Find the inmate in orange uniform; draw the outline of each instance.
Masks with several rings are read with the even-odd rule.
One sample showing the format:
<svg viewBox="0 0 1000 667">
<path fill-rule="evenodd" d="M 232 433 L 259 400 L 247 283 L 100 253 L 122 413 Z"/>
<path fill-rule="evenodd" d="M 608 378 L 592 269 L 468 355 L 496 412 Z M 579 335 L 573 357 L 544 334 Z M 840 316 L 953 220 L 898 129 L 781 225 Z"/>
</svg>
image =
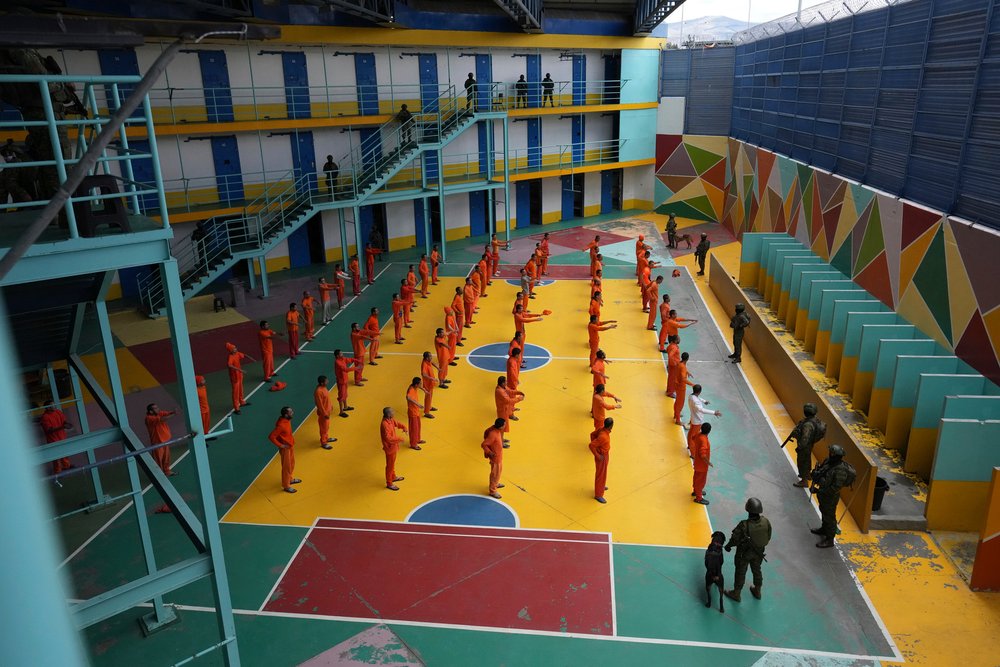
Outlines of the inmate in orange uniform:
<svg viewBox="0 0 1000 667">
<path fill-rule="evenodd" d="M 365 251 L 366 261 L 367 284 L 374 284 L 374 265 L 376 256 L 382 252 L 381 248 L 376 248 L 369 243 Z"/>
<path fill-rule="evenodd" d="M 455 313 L 457 324 L 460 330 L 464 327 L 465 323 L 464 295 L 464 291 L 462 287 L 456 287 L 456 292 L 452 302 L 451 306 Z"/>
<path fill-rule="evenodd" d="M 66 429 L 67 427 L 67 421 L 63 412 L 51 405 L 47 405 L 42 415 L 39 422 L 44 434 L 46 443 L 58 442 L 67 439 Z M 54 475 L 72 467 L 71 460 L 67 457 L 63 457 L 52 461 L 52 471 Z"/>
<path fill-rule="evenodd" d="M 403 438 L 397 434 L 397 428 L 406 433 L 406 426 L 393 418 L 392 411 L 388 409 L 388 415 L 384 410 L 383 417 L 380 423 L 380 434 L 382 445 L 386 460 L 385 469 L 385 475 L 386 487 L 392 490 L 398 490 L 394 483 L 404 479 L 396 475 L 394 466 L 399 446 L 403 442 Z"/>
<path fill-rule="evenodd" d="M 637 284 L 642 285 L 642 275 L 644 270 L 648 268 L 648 261 L 644 254 L 637 257 L 637 268 L 636 272 L 637 278 Z"/>
<path fill-rule="evenodd" d="M 155 409 L 156 405 L 152 404 L 147 409 L 147 413 L 145 417 L 145 422 L 148 432 L 151 446 L 170 441 L 172 436 L 171 431 L 165 419 L 176 414 L 176 411 L 163 411 Z M 169 447 L 162 447 L 149 453 L 165 475 L 170 476 L 175 475 L 171 470 L 171 455 Z"/>
<path fill-rule="evenodd" d="M 295 464 L 294 447 L 295 443 L 291 425 L 292 410 L 284 407 L 282 414 L 277 421 L 274 428 L 269 435 L 269 439 L 279 450 L 281 465 L 281 480 L 282 488 L 287 492 L 295 494 L 296 490 L 290 487 L 302 481 L 293 477 Z"/>
<path fill-rule="evenodd" d="M 520 349 L 513 350 L 511 356 L 508 357 L 506 364 L 506 386 L 512 391 L 517 391 L 519 384 L 519 376 L 521 364 Z"/>
<path fill-rule="evenodd" d="M 676 396 L 674 400 L 674 407 L 673 411 L 675 424 L 680 425 L 682 424 L 680 417 L 685 402 L 687 386 L 694 384 L 688 379 L 689 375 L 687 368 L 687 353 L 683 353 L 681 360 L 677 367 L 676 392 Z"/>
<path fill-rule="evenodd" d="M 345 411 L 347 408 L 348 384 L 348 377 L 349 371 L 355 366 L 355 360 L 342 356 L 335 356 L 334 365 L 335 378 L 337 385 L 337 397 L 341 411 L 339 416 L 344 417 L 348 417 Z"/>
<path fill-rule="evenodd" d="M 447 377 L 449 365 L 452 363 L 448 338 L 442 329 L 438 329 L 434 340 L 435 350 L 438 362 L 438 366 L 439 380 L 442 388 L 446 388 L 448 382 Z"/>
<path fill-rule="evenodd" d="M 506 386 L 506 379 L 500 376 L 494 394 L 497 418 L 506 420 L 502 431 L 506 433 L 510 431 L 510 419 L 515 411 L 516 403 L 520 402 L 524 397 L 524 393 L 519 391 L 513 390 Z"/>
<path fill-rule="evenodd" d="M 421 415 L 423 402 L 420 395 L 419 377 L 417 384 L 412 384 L 407 388 L 406 393 L 407 412 L 409 429 L 409 441 L 411 449 L 420 450 L 419 444 L 425 442 L 421 439 Z"/>
<path fill-rule="evenodd" d="M 274 369 L 273 337 L 276 335 L 266 322 L 262 322 L 261 327 L 258 332 L 259 345 L 261 353 L 264 378 L 265 381 L 269 381 L 271 377 L 275 374 Z"/>
<path fill-rule="evenodd" d="M 322 376 L 319 383 L 314 391 L 314 402 L 316 407 L 320 445 L 325 449 L 331 448 L 327 443 L 331 441 L 329 434 L 330 421 L 332 410 L 332 404 L 328 389 L 326 385 L 326 377 Z"/>
<path fill-rule="evenodd" d="M 599 236 L 596 236 L 594 240 L 589 243 L 583 250 L 585 252 L 590 252 L 590 274 L 593 275 L 595 270 L 594 265 L 597 261 L 597 254 L 599 254 Z"/>
<path fill-rule="evenodd" d="M 495 277 L 499 275 L 500 258 L 499 253 L 500 248 L 504 243 L 496 239 L 494 235 L 490 243 L 492 250 L 491 258 Z"/>
<path fill-rule="evenodd" d="M 428 357 L 421 360 L 421 374 L 422 386 L 425 392 L 423 411 L 426 418 L 434 418 L 430 413 L 437 410 L 432 407 L 433 393 L 435 387 L 438 383 L 438 379 L 434 376 L 436 367 L 432 360 Z"/>
<path fill-rule="evenodd" d="M 438 285 L 438 275 L 440 260 L 440 253 L 435 245 L 432 249 L 430 256 L 431 272 L 431 285 Z"/>
<path fill-rule="evenodd" d="M 308 342 L 314 339 L 315 327 L 315 299 L 306 292 L 303 296 L 301 303 L 303 311 L 305 334 L 305 338 Z"/>
<path fill-rule="evenodd" d="M 608 376 L 606 374 L 606 359 L 598 357 L 595 360 L 591 368 L 593 382 L 593 386 L 595 387 L 600 384 L 607 385 Z"/>
<path fill-rule="evenodd" d="M 286 331 L 288 336 L 289 354 L 292 359 L 296 358 L 299 352 L 299 325 L 300 315 L 293 305 L 286 314 Z"/>
<path fill-rule="evenodd" d="M 529 259 L 525 266 L 526 274 L 529 280 L 529 297 L 534 295 L 534 289 L 538 280 L 538 271 L 534 255 Z"/>
<path fill-rule="evenodd" d="M 588 307 L 588 315 L 600 318 L 601 313 L 601 309 L 603 305 L 603 297 L 602 292 L 598 291 L 593 294 Z"/>
<path fill-rule="evenodd" d="M 646 286 L 643 293 L 644 310 L 648 311 L 649 315 L 647 321 L 647 330 L 655 330 L 655 324 L 657 311 L 656 304 L 659 298 L 659 284 L 655 281 L 650 281 Z"/>
<path fill-rule="evenodd" d="M 590 366 L 592 367 L 597 359 L 597 352 L 600 347 L 600 332 L 616 328 L 615 321 L 599 321 L 592 315 L 591 320 L 588 324 L 588 331 L 590 351 Z"/>
<path fill-rule="evenodd" d="M 481 296 L 486 296 L 486 287 L 491 283 L 490 279 L 491 275 L 489 267 L 488 255 L 484 253 L 477 265 L 481 280 L 480 288 Z"/>
<path fill-rule="evenodd" d="M 477 296 L 477 291 L 471 279 L 467 279 L 467 283 L 463 289 L 463 301 L 465 317 L 465 327 L 471 328 L 471 325 L 475 323 L 473 319 L 474 315 L 475 304 Z"/>
<path fill-rule="evenodd" d="M 427 298 L 430 279 L 430 273 L 426 257 L 422 255 L 419 262 L 418 270 L 420 277 L 420 290 L 422 298 Z"/>
<path fill-rule="evenodd" d="M 670 336 L 676 336 L 679 343 L 679 330 L 691 326 L 696 321 L 677 317 L 675 311 L 667 309 L 667 317 L 662 317 L 664 311 L 663 304 L 661 304 L 661 329 L 659 337 L 660 343 L 660 352 L 664 351 L 663 346 L 663 341 L 667 340 Z M 669 303 L 666 304 L 669 308 Z"/>
<path fill-rule="evenodd" d="M 620 406 L 615 395 L 602 389 L 602 385 L 598 385 L 593 395 L 592 404 L 592 412 L 596 431 L 603 427 L 604 420 L 606 416 L 606 411 L 618 409 Z M 597 391 L 598 387 L 602 390 Z M 612 398 L 611 402 L 607 401 Z"/>
<path fill-rule="evenodd" d="M 707 479 L 708 470 L 712 465 L 710 460 L 711 454 L 711 447 L 708 434 L 711 430 L 710 424 L 704 424 L 702 430 L 694 440 L 693 483 L 693 492 L 695 496 L 695 502 L 702 504 L 709 504 L 703 497 Z"/>
<path fill-rule="evenodd" d="M 324 278 L 321 278 L 318 285 L 318 290 L 320 295 L 320 299 L 322 307 L 322 322 L 325 326 L 332 318 L 332 307 L 331 292 L 335 290 L 334 286 L 326 282 Z"/>
<path fill-rule="evenodd" d="M 195 377 L 196 385 L 196 389 L 203 426 L 203 434 L 206 435 L 210 432 L 210 406 L 208 400 L 206 381 L 203 376 L 199 375 Z"/>
<path fill-rule="evenodd" d="M 483 292 L 483 281 L 482 276 L 478 269 L 474 269 L 470 276 L 473 287 L 475 291 L 475 295 L 473 303 L 473 312 L 478 312 L 478 301 Z"/>
<path fill-rule="evenodd" d="M 595 464 L 595 478 L 594 495 L 595 499 L 602 503 L 606 502 L 604 498 L 604 494 L 606 487 L 608 467 L 610 452 L 610 426 L 603 426 L 591 433 L 589 448 L 594 456 Z"/>
<path fill-rule="evenodd" d="M 500 482 L 502 471 L 503 447 L 503 439 L 501 429 L 495 424 L 484 431 L 484 439 L 481 446 L 484 451 L 484 456 L 490 463 L 491 468 L 489 480 L 489 495 L 496 498 L 501 497 L 496 489 L 504 487 Z"/>
<path fill-rule="evenodd" d="M 404 327 L 409 328 L 412 321 L 411 314 L 414 303 L 415 288 L 404 279 L 401 283 L 400 290 L 400 296 L 404 303 Z"/>
<path fill-rule="evenodd" d="M 540 243 L 541 256 L 540 273 L 542 275 L 548 275 L 548 264 L 550 255 L 550 251 L 548 233 L 546 233 Z"/>
<path fill-rule="evenodd" d="M 352 325 L 350 336 L 354 358 L 354 381 L 356 386 L 360 386 L 363 380 L 364 361 L 365 351 L 365 341 L 368 336 L 365 331 L 358 329 L 356 323 Z"/>
<path fill-rule="evenodd" d="M 672 338 L 666 349 L 668 360 L 667 396 L 675 396 L 677 389 L 677 383 L 678 369 L 681 359 L 681 354 L 679 346 L 676 342 L 676 339 Z"/>
<path fill-rule="evenodd" d="M 345 292 L 345 279 L 351 276 L 340 270 L 340 264 L 335 265 L 333 277 L 334 279 L 334 285 L 337 296 L 338 304 L 338 309 L 342 308 Z"/>
<path fill-rule="evenodd" d="M 449 352 L 449 361 L 454 361 L 456 357 L 457 347 L 461 331 L 457 320 L 455 316 L 453 308 L 449 307 L 445 307 L 445 332 L 448 340 Z"/>
<path fill-rule="evenodd" d="M 379 315 L 377 309 L 373 308 L 371 314 L 363 326 L 362 331 L 370 341 L 369 350 L 369 363 L 372 365 L 377 365 L 375 360 L 382 357 L 379 354 L 380 345 L 381 327 L 379 321 Z"/>
<path fill-rule="evenodd" d="M 241 363 L 243 359 L 249 359 L 248 355 L 238 351 L 236 346 L 230 343 L 226 343 L 228 353 L 227 362 L 232 389 L 232 400 L 234 412 L 239 415 L 241 407 L 248 404 L 244 398 L 244 391 L 243 387 L 244 371 L 242 370 Z"/>
<path fill-rule="evenodd" d="M 525 324 L 528 323 L 537 322 L 542 320 L 543 316 L 539 315 L 525 314 L 523 307 L 518 311 L 519 304 L 517 305 L 513 315 L 515 331 L 520 332 L 522 344 L 526 346 L 526 339 Z"/>
<path fill-rule="evenodd" d="M 355 255 L 351 257 L 349 264 L 348 270 L 351 275 L 352 285 L 354 296 L 359 296 L 361 292 L 361 278 L 360 267 L 358 257 Z"/>
<path fill-rule="evenodd" d="M 404 321 L 405 301 L 400 298 L 395 294 L 391 304 L 394 329 L 394 342 L 400 344 L 404 339 L 401 331 Z"/>
</svg>

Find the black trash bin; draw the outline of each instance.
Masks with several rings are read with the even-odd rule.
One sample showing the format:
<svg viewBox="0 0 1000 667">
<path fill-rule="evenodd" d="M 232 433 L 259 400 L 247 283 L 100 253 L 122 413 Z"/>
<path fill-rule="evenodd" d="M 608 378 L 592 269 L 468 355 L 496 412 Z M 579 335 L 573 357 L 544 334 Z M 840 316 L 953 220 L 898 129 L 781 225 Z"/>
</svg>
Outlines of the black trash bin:
<svg viewBox="0 0 1000 667">
<path fill-rule="evenodd" d="M 889 488 L 888 482 L 883 477 L 877 477 L 875 485 L 872 509 L 874 511 L 880 510 L 884 497 Z"/>
</svg>

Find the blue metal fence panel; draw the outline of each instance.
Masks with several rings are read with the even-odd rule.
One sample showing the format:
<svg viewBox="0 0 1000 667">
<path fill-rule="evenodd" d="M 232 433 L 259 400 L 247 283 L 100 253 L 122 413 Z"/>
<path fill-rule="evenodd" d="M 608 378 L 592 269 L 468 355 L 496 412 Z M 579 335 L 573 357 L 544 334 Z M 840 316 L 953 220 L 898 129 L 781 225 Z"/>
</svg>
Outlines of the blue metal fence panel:
<svg viewBox="0 0 1000 667">
<path fill-rule="evenodd" d="M 706 49 L 667 50 L 662 58 L 660 95 L 685 98 L 685 134 L 729 135 L 734 101 L 737 95 L 742 97 L 745 91 L 734 86 L 734 71 L 737 49 L 728 47 Z M 776 96 L 770 103 L 776 109 L 781 103 Z"/>
</svg>

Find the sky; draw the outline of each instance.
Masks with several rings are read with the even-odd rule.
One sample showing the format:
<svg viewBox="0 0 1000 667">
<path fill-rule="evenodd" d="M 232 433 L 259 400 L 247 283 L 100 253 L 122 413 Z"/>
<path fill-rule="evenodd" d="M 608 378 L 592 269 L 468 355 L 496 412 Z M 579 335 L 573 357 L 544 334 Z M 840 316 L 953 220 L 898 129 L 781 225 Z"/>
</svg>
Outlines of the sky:
<svg viewBox="0 0 1000 667">
<path fill-rule="evenodd" d="M 797 11 L 798 0 L 688 0 L 682 5 L 685 21 L 706 16 L 723 16 L 746 21 L 749 12 L 750 20 L 754 23 L 766 22 Z M 666 21 L 672 23 L 680 20 L 681 9 L 677 9 Z M 823 3 L 827 0 L 803 0 L 803 8 Z"/>
</svg>

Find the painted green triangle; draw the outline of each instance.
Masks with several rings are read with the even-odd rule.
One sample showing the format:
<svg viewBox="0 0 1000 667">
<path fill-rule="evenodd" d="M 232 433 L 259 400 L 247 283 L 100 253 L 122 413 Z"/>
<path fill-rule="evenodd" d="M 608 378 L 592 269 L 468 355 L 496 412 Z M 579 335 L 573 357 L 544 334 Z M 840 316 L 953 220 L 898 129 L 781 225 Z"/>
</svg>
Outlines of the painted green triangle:
<svg viewBox="0 0 1000 667">
<path fill-rule="evenodd" d="M 797 165 L 798 171 L 799 181 L 802 185 L 803 189 L 811 183 L 814 173 L 814 171 L 809 167 L 805 165 Z"/>
<path fill-rule="evenodd" d="M 868 224 L 861 245 L 854 269 L 854 275 L 860 274 L 864 268 L 884 250 L 884 242 L 880 220 L 879 208 L 876 201 L 872 206 Z"/>
<path fill-rule="evenodd" d="M 707 196 L 699 196 L 686 200 L 688 204 L 697 210 L 701 211 L 704 215 L 709 216 L 709 219 L 714 219 L 715 215 L 713 208 L 709 199 Z"/>
<path fill-rule="evenodd" d="M 662 214 L 666 214 L 672 212 L 679 218 L 698 220 L 702 220 L 710 222 L 718 222 L 715 218 L 714 213 L 708 214 L 701 210 L 690 205 L 693 200 L 672 202 L 668 205 L 662 205 L 656 208 L 655 212 Z M 697 199 L 705 199 L 707 203 L 707 197 L 701 197 Z"/>
<path fill-rule="evenodd" d="M 743 184 L 745 193 L 753 190 L 754 174 L 744 175 L 743 178 L 744 183 Z"/>
<path fill-rule="evenodd" d="M 846 276 L 851 276 L 851 270 L 852 248 L 851 237 L 849 234 L 831 261 L 831 265 Z"/>
<path fill-rule="evenodd" d="M 942 226 L 937 232 L 914 275 L 913 282 L 947 339 L 951 341 L 951 322 L 944 240 L 944 230 Z"/>
<path fill-rule="evenodd" d="M 702 174 L 720 161 L 723 157 L 686 143 L 685 142 L 684 146 L 698 174 Z"/>
<path fill-rule="evenodd" d="M 851 191 L 854 202 L 857 215 L 861 215 L 870 202 L 875 196 L 875 192 L 869 188 L 859 185 L 850 184 Z"/>
<path fill-rule="evenodd" d="M 797 174 L 796 164 L 789 159 L 782 157 L 777 158 L 778 168 L 781 178 L 781 193 L 786 196 L 789 194 L 791 186 Z"/>
<path fill-rule="evenodd" d="M 807 228 L 810 232 L 810 238 L 813 238 L 811 234 L 813 227 L 813 211 L 814 181 L 810 178 L 803 188 L 802 206 L 806 221 Z M 800 166 L 800 176 L 802 172 Z"/>
</svg>

